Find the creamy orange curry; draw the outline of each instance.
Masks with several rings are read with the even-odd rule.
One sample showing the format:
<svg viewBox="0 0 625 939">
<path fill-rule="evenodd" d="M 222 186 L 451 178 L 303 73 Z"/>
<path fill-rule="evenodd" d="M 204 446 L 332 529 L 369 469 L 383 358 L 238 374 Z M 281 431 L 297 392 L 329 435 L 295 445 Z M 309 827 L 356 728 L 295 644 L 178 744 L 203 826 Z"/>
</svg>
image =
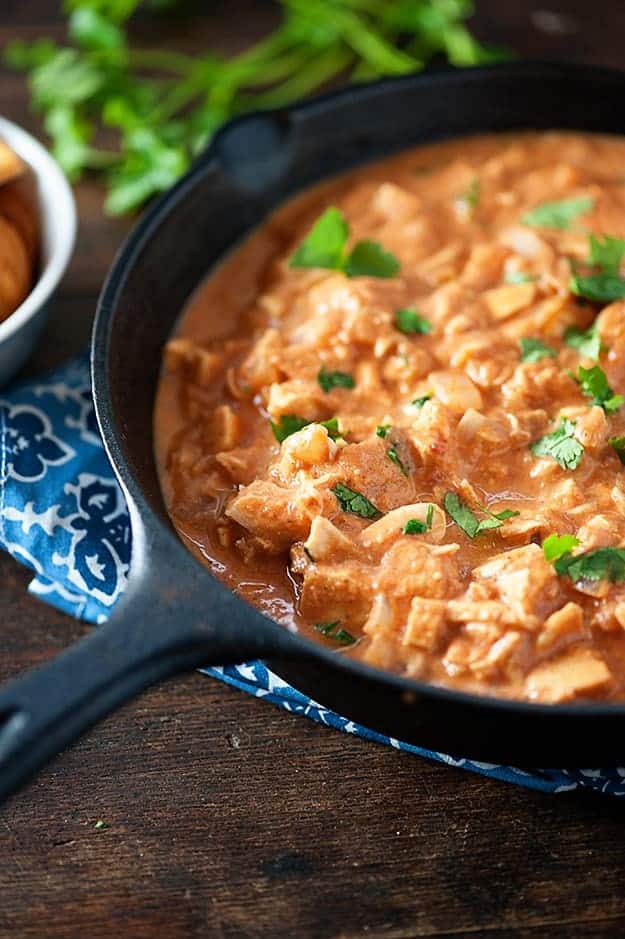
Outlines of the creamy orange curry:
<svg viewBox="0 0 625 939">
<path fill-rule="evenodd" d="M 625 697 L 625 189 L 625 138 L 552 132 L 484 136 L 421 147 L 320 186 L 282 208 L 227 258 L 194 295 L 166 352 L 155 417 L 159 466 L 169 511 L 182 538 L 230 587 L 290 629 L 298 629 L 375 666 L 446 686 L 543 702 Z"/>
</svg>

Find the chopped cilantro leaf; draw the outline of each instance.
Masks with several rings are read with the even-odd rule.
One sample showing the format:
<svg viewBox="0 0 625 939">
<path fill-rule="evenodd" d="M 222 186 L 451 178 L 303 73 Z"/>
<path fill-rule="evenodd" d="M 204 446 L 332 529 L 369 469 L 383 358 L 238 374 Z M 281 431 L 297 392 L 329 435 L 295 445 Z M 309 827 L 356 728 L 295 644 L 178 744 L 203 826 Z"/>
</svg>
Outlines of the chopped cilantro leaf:
<svg viewBox="0 0 625 939">
<path fill-rule="evenodd" d="M 586 330 L 582 330 L 577 327 L 573 326 L 567 328 L 564 334 L 564 340 L 566 344 L 578 351 L 582 357 L 598 360 L 601 352 L 601 340 L 596 321 Z"/>
<path fill-rule="evenodd" d="M 539 279 L 538 275 L 534 275 L 521 271 L 506 271 L 504 279 L 507 284 L 515 285 L 520 284 L 535 282 Z"/>
<path fill-rule="evenodd" d="M 590 263 L 599 267 L 605 274 L 618 274 L 621 262 L 625 253 L 625 239 L 608 236 L 604 236 L 603 241 L 592 233 L 589 237 L 590 255 Z"/>
<path fill-rule="evenodd" d="M 353 389 L 355 386 L 355 381 L 352 374 L 338 370 L 331 371 L 322 366 L 317 376 L 318 383 L 325 393 L 327 393 L 334 388 L 342 388 Z"/>
<path fill-rule="evenodd" d="M 307 420 L 298 416 L 286 414 L 281 416 L 277 422 L 270 421 L 271 428 L 277 441 L 281 443 L 290 436 L 305 427 L 317 422 Z M 327 430 L 330 437 L 334 440 L 341 436 L 339 428 L 338 418 L 334 417 L 325 421 L 319 422 Z"/>
<path fill-rule="evenodd" d="M 613 448 L 620 459 L 621 463 L 625 465 L 625 436 L 616 436 L 609 439 L 609 445 Z"/>
<path fill-rule="evenodd" d="M 457 525 L 472 539 L 482 532 L 500 528 L 504 521 L 520 514 L 517 510 L 506 510 L 495 514 L 487 511 L 487 518 L 480 520 L 474 513 L 460 498 L 455 492 L 448 492 L 444 498 L 444 508 Z"/>
<path fill-rule="evenodd" d="M 335 641 L 342 645 L 350 645 L 356 642 L 355 637 L 346 630 L 340 627 L 340 620 L 315 624 L 314 628 L 325 637 Z"/>
<path fill-rule="evenodd" d="M 564 469 L 574 470 L 579 464 L 584 452 L 584 448 L 574 435 L 575 423 L 569 419 L 561 418 L 561 423 L 555 430 L 536 441 L 530 448 L 532 453 L 537 456 L 547 456 L 552 458 Z"/>
<path fill-rule="evenodd" d="M 385 251 L 379 243 L 368 240 L 362 240 L 357 243 L 347 258 L 344 270 L 348 277 L 367 276 L 381 278 L 391 278 L 397 275 L 400 269 L 399 261 L 392 253 Z"/>
<path fill-rule="evenodd" d="M 575 274 L 571 277 L 569 285 L 572 293 L 592 301 L 601 303 L 614 301 L 625 297 L 625 279 L 616 274 L 606 273 L 583 276 Z"/>
<path fill-rule="evenodd" d="M 434 510 L 434 506 L 430 503 L 427 509 L 425 522 L 414 518 L 407 521 L 403 527 L 402 532 L 409 535 L 422 534 L 431 529 Z"/>
<path fill-rule="evenodd" d="M 606 413 L 612 413 L 619 409 L 625 400 L 622 395 L 615 395 L 608 382 L 606 374 L 599 365 L 586 369 L 580 365 L 578 369 L 577 380 L 583 394 L 591 399 L 591 404 L 602 407 Z"/>
<path fill-rule="evenodd" d="M 556 561 L 554 566 L 557 573 L 561 576 L 569 576 L 573 582 L 607 580 L 613 583 L 625 580 L 625 549 L 608 547 L 576 555 L 565 554 Z"/>
<path fill-rule="evenodd" d="M 544 541 L 542 545 L 544 557 L 547 561 L 552 562 L 556 561 L 565 555 L 570 553 L 574 547 L 581 543 L 575 536 L 569 534 L 559 535 L 552 533 Z"/>
<path fill-rule="evenodd" d="M 432 399 L 432 394 L 427 394 L 417 398 L 410 403 L 420 409 L 423 407 L 426 402 Z"/>
<path fill-rule="evenodd" d="M 521 354 L 521 361 L 531 363 L 536 362 L 545 357 L 553 357 L 557 356 L 557 351 L 543 342 L 539 339 L 529 338 L 520 338 L 519 343 Z"/>
<path fill-rule="evenodd" d="M 478 207 L 480 199 L 480 181 L 476 176 L 470 183 L 465 191 L 457 196 L 457 201 L 464 204 L 471 213 Z"/>
<path fill-rule="evenodd" d="M 339 269 L 343 266 L 344 252 L 349 233 L 349 227 L 346 219 L 342 212 L 334 207 L 328 207 L 314 223 L 309 233 L 299 246 L 291 258 L 290 263 L 290 268 L 316 268 Z"/>
<path fill-rule="evenodd" d="M 331 490 L 336 497 L 342 510 L 348 513 L 356 515 L 363 518 L 374 519 L 381 517 L 382 513 L 375 505 L 362 494 L 357 491 L 350 488 L 342 483 L 336 483 Z"/>
<path fill-rule="evenodd" d="M 292 256 L 289 263 L 290 268 L 321 268 L 343 271 L 348 277 L 365 276 L 388 278 L 395 276 L 400 268 L 399 262 L 391 253 L 387 252 L 375 241 L 365 240 L 357 242 L 351 252 L 347 253 L 346 246 L 349 235 L 349 225 L 343 213 L 335 207 L 330 207 L 323 212 Z"/>
<path fill-rule="evenodd" d="M 282 415 L 277 422 L 270 421 L 271 428 L 277 441 L 281 443 L 291 435 L 307 426 L 310 422 L 303 418 L 293 415 Z"/>
<path fill-rule="evenodd" d="M 432 328 L 431 322 L 419 314 L 415 308 L 403 308 L 395 311 L 394 320 L 395 327 L 400 331 L 406 334 L 427 334 L 431 332 Z"/>
<path fill-rule="evenodd" d="M 381 438 L 385 438 L 392 426 L 390 423 L 385 425 L 379 425 L 376 429 L 376 435 Z"/>
<path fill-rule="evenodd" d="M 537 206 L 522 217 L 522 222 L 528 226 L 561 229 L 570 229 L 571 222 L 579 216 L 591 210 L 594 206 L 594 198 L 584 196 L 582 197 L 558 201 L 546 202 Z"/>
<path fill-rule="evenodd" d="M 395 447 L 393 446 L 387 450 L 387 455 L 390 460 L 398 467 L 404 476 L 408 477 L 408 472 Z"/>
<path fill-rule="evenodd" d="M 98 819 L 93 827 L 97 830 L 103 830 L 107 828 L 107 824 L 104 820 L 100 819 Z"/>
</svg>

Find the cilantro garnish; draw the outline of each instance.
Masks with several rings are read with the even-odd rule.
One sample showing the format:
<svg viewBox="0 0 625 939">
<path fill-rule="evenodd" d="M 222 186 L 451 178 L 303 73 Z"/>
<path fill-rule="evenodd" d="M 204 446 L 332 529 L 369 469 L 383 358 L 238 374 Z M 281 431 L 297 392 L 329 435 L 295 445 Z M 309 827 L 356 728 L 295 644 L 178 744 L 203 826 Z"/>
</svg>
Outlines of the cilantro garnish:
<svg viewBox="0 0 625 939">
<path fill-rule="evenodd" d="M 480 520 L 469 507 L 455 492 L 447 492 L 444 498 L 444 508 L 456 524 L 472 539 L 482 532 L 500 528 L 505 520 L 519 515 L 519 511 L 505 510 L 499 513 L 491 513 L 485 509 L 481 510 L 488 516 Z"/>
<path fill-rule="evenodd" d="M 597 274 L 584 276 L 575 274 L 571 277 L 569 285 L 572 293 L 595 302 L 610 302 L 625 297 L 625 279 L 616 274 L 601 273 Z"/>
<path fill-rule="evenodd" d="M 556 561 L 565 555 L 570 553 L 574 547 L 581 543 L 575 536 L 569 534 L 559 535 L 552 533 L 544 541 L 542 545 L 544 557 L 547 561 L 552 562 Z"/>
<path fill-rule="evenodd" d="M 409 535 L 422 534 L 431 529 L 434 511 L 434 507 L 433 504 L 429 504 L 427 509 L 425 522 L 418 519 L 409 519 L 405 524 L 402 530 L 403 533 Z"/>
<path fill-rule="evenodd" d="M 387 455 L 390 460 L 398 467 L 404 476 L 408 477 L 408 472 L 395 447 L 391 446 L 387 451 Z"/>
<path fill-rule="evenodd" d="M 613 448 L 620 459 L 621 463 L 625 465 L 625 436 L 616 436 L 609 439 L 608 444 Z"/>
<path fill-rule="evenodd" d="M 564 469 L 573 470 L 577 468 L 584 452 L 584 448 L 574 435 L 575 423 L 567 418 L 561 418 L 561 423 L 555 430 L 536 441 L 530 448 L 532 453 L 537 456 L 547 456 L 552 458 Z"/>
<path fill-rule="evenodd" d="M 342 388 L 353 389 L 355 386 L 355 381 L 352 374 L 338 370 L 326 370 L 323 365 L 317 376 L 318 385 L 327 393 L 334 388 Z"/>
<path fill-rule="evenodd" d="M 535 282 L 539 279 L 538 275 L 534 275 L 521 271 L 506 271 L 504 279 L 507 284 L 515 285 L 520 284 Z"/>
<path fill-rule="evenodd" d="M 536 227 L 554 228 L 563 230 L 570 228 L 571 222 L 579 216 L 591 210 L 594 206 L 594 198 L 583 197 L 543 203 L 525 214 L 521 219 L 524 224 Z"/>
<path fill-rule="evenodd" d="M 606 413 L 613 413 L 621 407 L 625 400 L 622 395 L 615 395 L 602 368 L 598 365 L 588 369 L 579 366 L 576 380 L 580 386 L 583 394 L 591 399 L 591 404 L 602 407 Z"/>
<path fill-rule="evenodd" d="M 389 424 L 384 425 L 378 425 L 375 432 L 377 436 L 381 438 L 385 438 L 392 426 L 393 425 Z"/>
<path fill-rule="evenodd" d="M 412 400 L 411 404 L 415 406 L 420 409 L 423 407 L 426 402 L 432 399 L 432 394 L 427 394 Z"/>
<path fill-rule="evenodd" d="M 348 513 L 356 515 L 363 518 L 374 519 L 381 517 L 383 513 L 369 500 L 362 494 L 357 491 L 350 488 L 342 483 L 336 483 L 331 490 L 336 497 L 342 510 Z"/>
<path fill-rule="evenodd" d="M 403 308 L 395 311 L 394 318 L 394 325 L 400 331 L 406 334 L 429 334 L 432 330 L 432 326 L 431 322 L 419 314 L 415 308 Z"/>
<path fill-rule="evenodd" d="M 325 637 L 337 642 L 342 645 L 349 645 L 353 644 L 357 641 L 354 636 L 346 630 L 340 627 L 340 620 L 315 624 L 314 629 Z"/>
<path fill-rule="evenodd" d="M 521 354 L 521 361 L 531 363 L 536 362 L 545 357 L 554 357 L 558 355 L 557 351 L 543 342 L 542 340 L 533 338 L 520 338 L 519 343 Z"/>
<path fill-rule="evenodd" d="M 556 572 L 561 576 L 568 576 L 573 582 L 607 580 L 613 583 L 625 580 L 625 549 L 619 548 L 605 547 L 574 556 L 570 554 L 563 554 L 554 564 Z"/>
<path fill-rule="evenodd" d="M 602 241 L 600 237 L 591 234 L 589 237 L 590 259 L 591 264 L 600 267 L 603 272 L 607 274 L 617 274 L 622 260 L 625 253 L 625 239 L 608 236 L 604 236 Z"/>
<path fill-rule="evenodd" d="M 308 420 L 295 415 L 286 414 L 281 416 L 277 422 L 269 421 L 276 440 L 280 443 L 296 432 L 313 423 L 319 423 L 328 430 L 328 435 L 334 440 L 341 436 L 339 428 L 338 418 L 334 417 L 325 421 L 317 422 Z"/>
<path fill-rule="evenodd" d="M 457 197 L 457 201 L 465 204 L 472 214 L 478 206 L 480 199 L 480 181 L 476 176 L 470 183 L 465 191 Z"/>
<path fill-rule="evenodd" d="M 328 207 L 316 221 L 307 235 L 290 259 L 290 268 L 320 268 L 343 271 L 348 277 L 367 276 L 382 278 L 390 278 L 398 273 L 400 266 L 396 258 L 385 250 L 376 242 L 368 240 L 359 241 L 348 254 L 346 248 L 349 232 L 349 224 L 341 211 L 334 207 Z"/>
<path fill-rule="evenodd" d="M 93 827 L 97 830 L 103 830 L 107 828 L 108 827 L 106 822 L 102 819 L 98 819 Z"/>
<path fill-rule="evenodd" d="M 565 330 L 564 337 L 565 343 L 578 351 L 582 357 L 598 360 L 602 348 L 600 335 L 596 321 L 588 329 L 584 330 L 574 326 L 570 326 Z"/>
</svg>

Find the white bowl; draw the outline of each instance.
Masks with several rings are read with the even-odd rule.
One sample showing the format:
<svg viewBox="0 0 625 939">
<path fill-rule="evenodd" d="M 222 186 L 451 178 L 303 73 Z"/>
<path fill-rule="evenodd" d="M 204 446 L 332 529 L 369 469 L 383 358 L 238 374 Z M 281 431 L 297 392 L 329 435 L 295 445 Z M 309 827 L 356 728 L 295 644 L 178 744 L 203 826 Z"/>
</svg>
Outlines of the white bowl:
<svg viewBox="0 0 625 939">
<path fill-rule="evenodd" d="M 36 344 L 47 318 L 49 301 L 65 271 L 74 247 L 76 232 L 76 206 L 71 188 L 60 167 L 44 147 L 32 136 L 14 123 L 0 117 L 0 136 L 32 169 L 36 178 L 41 234 L 41 249 L 39 277 L 29 295 L 9 317 L 0 323 L 0 385 L 5 384 L 23 365 Z"/>
</svg>

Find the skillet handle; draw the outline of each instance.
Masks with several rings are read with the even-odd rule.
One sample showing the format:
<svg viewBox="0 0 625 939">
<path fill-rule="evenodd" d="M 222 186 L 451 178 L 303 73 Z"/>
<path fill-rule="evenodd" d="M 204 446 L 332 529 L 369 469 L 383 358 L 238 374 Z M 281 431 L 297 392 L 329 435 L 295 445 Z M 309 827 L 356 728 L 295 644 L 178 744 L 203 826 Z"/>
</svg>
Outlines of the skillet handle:
<svg viewBox="0 0 625 939">
<path fill-rule="evenodd" d="M 162 590 L 146 597 L 145 589 L 137 591 L 129 587 L 129 592 L 107 623 L 95 629 L 55 659 L 12 680 L 0 688 L 0 802 L 4 800 L 55 755 L 115 708 L 155 682 L 202 665 L 241 662 L 282 645 L 280 639 L 272 639 L 265 620 L 252 610 L 241 624 L 241 612 L 232 608 L 233 597 L 224 588 L 204 595 L 200 603 L 185 603 L 185 622 L 181 623 L 180 598 L 176 592 L 165 598 Z"/>
</svg>

